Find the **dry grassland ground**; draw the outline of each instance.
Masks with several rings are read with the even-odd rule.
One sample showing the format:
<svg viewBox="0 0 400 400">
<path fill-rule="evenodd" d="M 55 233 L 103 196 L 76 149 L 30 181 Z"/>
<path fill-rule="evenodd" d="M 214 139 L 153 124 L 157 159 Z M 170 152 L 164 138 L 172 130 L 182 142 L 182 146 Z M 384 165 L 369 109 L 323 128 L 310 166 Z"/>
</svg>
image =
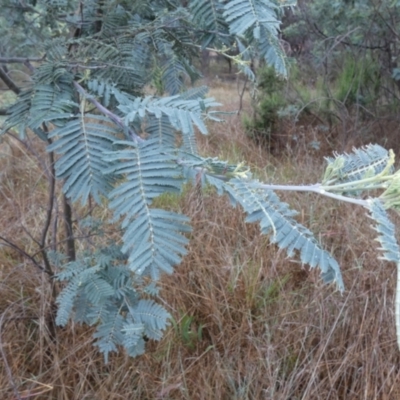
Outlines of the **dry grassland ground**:
<svg viewBox="0 0 400 400">
<path fill-rule="evenodd" d="M 200 193 L 189 189 L 184 197 L 163 197 L 164 205 L 185 212 L 192 218 L 193 230 L 188 254 L 174 274 L 162 280 L 162 300 L 175 319 L 160 343 L 148 342 L 146 355 L 133 359 L 122 353 L 112 355 L 108 366 L 93 346 L 92 329 L 86 326 L 69 325 L 58 329 L 56 341 L 52 340 L 45 323 L 51 297 L 47 278 L 14 249 L 3 245 L 0 249 L 0 398 L 79 400 L 155 399 L 226 400 L 262 399 L 269 400 L 400 400 L 400 352 L 396 344 L 393 301 L 396 278 L 395 266 L 379 260 L 373 234 L 363 209 L 303 193 L 283 193 L 281 197 L 299 211 L 299 220 L 312 230 L 335 256 L 342 267 L 346 288 L 344 295 L 321 282 L 318 271 L 302 267 L 297 259 L 288 259 L 260 233 L 257 225 L 245 223 L 241 209 L 232 209 L 228 201 L 210 192 Z M 305 126 L 299 139 L 279 155 L 273 156 L 247 139 L 242 129 L 240 116 L 229 116 L 224 124 L 209 123 L 210 135 L 199 139 L 202 152 L 235 162 L 246 161 L 260 178 L 275 183 L 314 183 L 324 170 L 322 156 L 332 149 L 323 134 Z M 36 243 L 45 217 L 47 183 L 37 159 L 20 144 L 6 139 L 0 146 L 0 216 L 1 236 L 7 237 L 31 255 L 37 251 Z M 229 110 L 238 109 L 239 99 L 235 86 L 218 85 L 210 92 Z M 308 143 L 319 139 L 323 151 L 316 152 Z"/>
</svg>

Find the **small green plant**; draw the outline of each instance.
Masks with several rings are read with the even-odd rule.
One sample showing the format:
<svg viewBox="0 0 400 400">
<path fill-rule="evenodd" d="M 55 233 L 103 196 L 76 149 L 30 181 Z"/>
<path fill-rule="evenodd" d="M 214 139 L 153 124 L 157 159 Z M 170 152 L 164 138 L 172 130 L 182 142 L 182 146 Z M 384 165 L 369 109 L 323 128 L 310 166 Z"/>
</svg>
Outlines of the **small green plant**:
<svg viewBox="0 0 400 400">
<path fill-rule="evenodd" d="M 256 298 L 257 304 L 257 308 L 261 308 L 261 309 L 279 302 L 280 293 L 284 288 L 285 284 L 287 283 L 290 278 L 289 274 L 286 275 L 276 280 L 270 281 L 272 282 L 265 283 L 259 287 Z"/>
<path fill-rule="evenodd" d="M 276 132 L 278 128 L 280 118 L 279 113 L 287 104 L 283 92 L 285 81 L 282 77 L 278 76 L 273 68 L 269 67 L 264 67 L 258 72 L 256 104 L 254 106 L 253 114 L 251 118 L 247 117 L 244 118 L 244 126 L 250 137 L 259 142 L 270 145 L 273 140 L 273 136 Z"/>
<path fill-rule="evenodd" d="M 335 89 L 335 98 L 349 108 L 353 105 L 359 105 L 366 106 L 370 105 L 378 100 L 379 91 L 381 83 L 380 80 L 379 69 L 375 62 L 371 57 L 367 57 L 362 60 L 358 60 L 351 56 L 347 56 L 344 60 L 343 66 L 338 75 L 335 81 L 334 87 Z"/>
<path fill-rule="evenodd" d="M 184 346 L 191 350 L 195 348 L 196 344 L 201 341 L 203 336 L 203 324 L 197 324 L 194 317 L 185 314 L 177 321 L 173 318 L 171 318 L 171 322 L 174 329 L 176 335 L 182 342 Z"/>
</svg>

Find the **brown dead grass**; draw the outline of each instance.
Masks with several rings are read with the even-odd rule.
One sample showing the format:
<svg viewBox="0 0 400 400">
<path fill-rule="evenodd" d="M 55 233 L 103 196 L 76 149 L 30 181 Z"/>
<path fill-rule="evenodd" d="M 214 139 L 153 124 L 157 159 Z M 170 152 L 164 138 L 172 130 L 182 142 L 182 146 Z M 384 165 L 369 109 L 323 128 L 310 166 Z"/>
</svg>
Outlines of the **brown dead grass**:
<svg viewBox="0 0 400 400">
<path fill-rule="evenodd" d="M 71 325 L 57 331 L 57 341 L 53 341 L 43 318 L 49 311 L 51 295 L 46 276 L 39 272 L 13 249 L 0 246 L 0 342 L 2 362 L 0 366 L 0 399 L 28 399 L 226 399 L 317 400 L 400 399 L 400 354 L 395 337 L 393 301 L 396 273 L 393 265 L 378 260 L 373 233 L 363 210 L 306 194 L 284 193 L 281 197 L 299 211 L 299 220 L 315 232 L 333 253 L 342 267 L 346 288 L 344 295 L 321 283 L 318 271 L 302 268 L 298 261 L 288 259 L 261 235 L 256 225 L 246 224 L 241 209 L 232 209 L 227 200 L 207 192 L 201 195 L 193 190 L 179 201 L 179 207 L 192 218 L 194 229 L 188 255 L 173 275 L 162 279 L 162 300 L 177 322 L 170 327 L 160 343 L 148 342 L 146 355 L 132 359 L 122 353 L 113 355 L 108 365 L 104 365 L 102 357 L 93 346 L 92 328 Z M 322 156 L 329 146 L 318 154 L 308 145 L 319 133 L 311 128 L 279 157 L 274 157 L 245 137 L 240 124 L 240 117 L 232 116 L 223 124 L 210 124 L 210 136 L 199 138 L 203 153 L 235 161 L 247 161 L 261 178 L 280 183 L 315 183 L 322 171 Z M 40 170 L 34 157 L 14 145 L 11 157 L 1 157 L 0 223 L 3 234 L 31 253 L 35 251 L 35 245 L 26 232 L 37 238 L 44 218 L 46 199 L 46 180 L 37 178 Z M 210 92 L 230 110 L 237 108 L 238 98 L 232 89 L 220 84 Z M 2 143 L 1 151 L 9 155 L 11 150 Z"/>
</svg>

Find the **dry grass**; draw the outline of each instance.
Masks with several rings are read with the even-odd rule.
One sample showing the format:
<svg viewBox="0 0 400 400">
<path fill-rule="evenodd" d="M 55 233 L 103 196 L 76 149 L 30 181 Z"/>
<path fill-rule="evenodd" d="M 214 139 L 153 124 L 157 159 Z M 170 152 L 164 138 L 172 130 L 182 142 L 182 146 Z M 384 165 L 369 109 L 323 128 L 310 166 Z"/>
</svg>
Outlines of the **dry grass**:
<svg viewBox="0 0 400 400">
<path fill-rule="evenodd" d="M 255 225 L 246 224 L 241 210 L 231 208 L 227 200 L 208 193 L 201 195 L 191 190 L 176 206 L 192 217 L 194 229 L 188 255 L 172 276 L 166 276 L 162 282 L 162 298 L 175 320 L 160 343 L 148 342 L 146 354 L 133 360 L 122 353 L 113 355 L 109 364 L 104 366 L 102 357 L 92 345 L 91 328 L 70 325 L 57 331 L 57 341 L 53 341 L 46 327 L 44 316 L 49 312 L 51 293 L 46 277 L 15 251 L 6 247 L 0 247 L 0 341 L 2 362 L 0 366 L 0 398 L 9 399 L 26 398 L 45 399 L 268 399 L 279 400 L 400 399 L 400 356 L 395 337 L 393 301 L 396 274 L 394 266 L 377 260 L 373 234 L 363 210 L 305 194 L 283 194 L 283 198 L 300 211 L 299 220 L 314 231 L 334 254 L 342 267 L 346 288 L 343 296 L 321 283 L 318 271 L 302 268 L 296 260 L 289 260 L 263 237 Z M 319 132 L 305 130 L 301 140 L 287 149 L 286 155 L 274 157 L 247 140 L 240 126 L 240 117 L 233 116 L 223 125 L 210 124 L 211 135 L 200 139 L 202 151 L 234 161 L 246 160 L 260 177 L 276 182 L 306 183 L 316 181 L 322 172 L 321 154 L 315 154 L 308 144 Z M 40 170 L 35 159 L 21 148 L 12 150 L 2 143 L 1 151 L 12 157 L 1 157 L 0 222 L 3 234 L 31 253 L 35 251 L 34 241 L 27 234 L 37 238 L 45 214 L 46 180 L 37 178 Z M 238 98 L 232 90 L 220 84 L 211 93 L 229 109 L 237 108 Z"/>
</svg>

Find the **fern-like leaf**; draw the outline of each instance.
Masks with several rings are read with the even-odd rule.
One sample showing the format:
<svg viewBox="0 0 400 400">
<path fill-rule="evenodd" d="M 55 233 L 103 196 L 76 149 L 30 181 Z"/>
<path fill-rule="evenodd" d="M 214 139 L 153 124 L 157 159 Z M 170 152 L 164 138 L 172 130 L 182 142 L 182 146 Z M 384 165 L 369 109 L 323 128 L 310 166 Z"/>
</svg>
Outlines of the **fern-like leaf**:
<svg viewBox="0 0 400 400">
<path fill-rule="evenodd" d="M 124 336 L 122 331 L 124 327 L 124 319 L 120 313 L 120 311 L 117 307 L 110 304 L 108 308 L 103 311 L 101 320 L 97 327 L 97 329 L 93 336 L 94 338 L 98 339 L 95 344 L 103 354 L 106 363 L 108 363 L 109 352 L 117 352 L 117 346 L 124 344 Z"/>
<path fill-rule="evenodd" d="M 87 85 L 91 92 L 93 92 L 98 96 L 99 96 L 102 103 L 105 107 L 109 107 L 110 105 L 113 93 L 117 89 L 114 84 L 104 80 L 98 79 L 92 79 L 87 81 Z"/>
<path fill-rule="evenodd" d="M 203 99 L 204 97 L 207 93 L 209 89 L 207 86 L 201 86 L 197 87 L 191 88 L 186 91 L 180 95 L 180 98 L 184 100 L 192 100 Z"/>
<path fill-rule="evenodd" d="M 82 281 L 85 280 L 84 273 L 87 267 L 87 264 L 85 260 L 78 260 L 76 261 L 65 264 L 60 272 L 54 277 L 60 281 L 68 281 L 68 283 L 58 296 L 56 302 L 58 305 L 56 320 L 57 325 L 65 326 L 71 316 L 75 304 L 76 298 L 82 288 Z"/>
<path fill-rule="evenodd" d="M 382 251 L 383 255 L 383 259 L 394 262 L 400 265 L 400 249 L 396 239 L 395 226 L 390 220 L 383 204 L 379 199 L 370 199 L 369 202 L 370 206 L 369 207 L 370 215 L 376 224 L 373 229 L 378 233 L 377 239 L 381 246 L 380 250 Z"/>
<path fill-rule="evenodd" d="M 225 9 L 224 16 L 229 25 L 230 33 L 239 37 L 246 34 L 258 43 L 260 53 L 267 63 L 274 66 L 278 72 L 283 75 L 287 74 L 283 52 L 276 38 L 279 28 L 280 22 L 277 17 L 278 6 L 273 2 L 266 0 L 233 0 L 225 3 Z"/>
<path fill-rule="evenodd" d="M 376 145 L 369 145 L 362 148 L 354 149 L 352 153 L 336 154 L 335 157 L 327 157 L 326 159 L 328 164 L 325 173 L 323 180 L 323 185 L 333 185 L 351 182 L 375 176 L 388 168 L 388 173 L 393 172 L 393 167 L 390 163 L 391 159 L 390 152 L 380 146 L 375 144 Z M 363 186 L 364 190 L 368 189 L 368 185 L 364 183 Z M 349 192 L 349 187 L 345 189 Z"/>
<path fill-rule="evenodd" d="M 382 202 L 378 199 L 369 199 L 369 205 L 370 217 L 375 223 L 373 228 L 378 234 L 377 239 L 381 245 L 380 249 L 383 254 L 382 259 L 396 263 L 397 271 L 397 279 L 395 305 L 395 320 L 397 339 L 398 345 L 400 349 L 400 248 L 397 242 L 396 237 L 395 226 L 390 220 Z"/>
<path fill-rule="evenodd" d="M 126 124 L 133 123 L 138 119 L 143 119 L 150 114 L 150 119 L 167 117 L 171 126 L 176 130 L 181 132 L 183 136 L 183 147 L 185 151 L 197 154 L 194 125 L 198 128 L 202 134 L 207 134 L 207 129 L 203 121 L 203 117 L 207 109 L 211 107 L 219 106 L 220 104 L 215 102 L 213 98 L 207 99 L 195 98 L 195 93 L 190 93 L 191 99 L 187 100 L 185 92 L 182 96 L 176 96 L 161 98 L 145 97 L 147 98 L 133 98 L 121 93 L 115 93 L 117 99 L 120 103 L 118 107 L 125 116 L 125 120 Z M 170 133 L 168 127 L 166 132 Z"/>
<path fill-rule="evenodd" d="M 287 75 L 286 61 L 286 57 L 284 52 L 280 45 L 279 41 L 276 35 L 277 33 L 274 27 L 269 24 L 264 24 L 260 25 L 259 33 L 259 37 L 255 39 L 258 41 L 258 49 L 260 54 L 269 65 L 273 66 L 278 73 L 283 76 Z M 248 75 L 249 74 L 247 71 L 243 71 Z"/>
<path fill-rule="evenodd" d="M 97 70 L 93 75 L 94 78 L 102 80 L 108 80 L 115 83 L 121 89 L 132 93 L 140 91 L 149 80 L 150 77 L 148 73 L 150 54 L 150 48 L 146 43 L 150 38 L 137 36 L 133 39 L 122 35 L 116 39 L 112 39 L 110 44 L 108 40 L 92 42 L 88 46 L 84 46 L 85 51 L 90 50 L 90 56 L 97 60 L 97 63 L 107 65 L 107 68 Z M 109 60 L 113 60 L 112 64 Z"/>
<path fill-rule="evenodd" d="M 64 326 L 67 324 L 73 310 L 76 298 L 80 289 L 81 281 L 79 277 L 75 277 L 70 280 L 68 284 L 62 291 L 58 296 L 56 302 L 58 306 L 56 320 L 56 324 L 60 326 Z"/>
<path fill-rule="evenodd" d="M 88 278 L 85 284 L 84 289 L 87 299 L 91 304 L 98 305 L 104 304 L 106 300 L 110 297 L 114 295 L 114 291 L 112 286 L 105 280 L 101 276 L 94 274 Z"/>
<path fill-rule="evenodd" d="M 168 115 L 163 114 L 159 117 L 149 113 L 146 119 L 145 131 L 153 138 L 157 138 L 160 146 L 174 147 L 176 144 L 176 130 L 171 123 Z M 181 94 L 179 98 L 183 100 L 198 100 L 200 102 L 209 89 L 205 86 L 200 86 L 202 87 L 193 88 Z M 194 133 L 190 135 L 183 135 L 182 145 L 181 150 L 193 154 L 197 154 L 197 145 Z"/>
<path fill-rule="evenodd" d="M 71 85 L 61 84 L 56 85 L 54 84 L 40 84 L 36 85 L 31 88 L 21 92 L 17 101 L 9 110 L 10 115 L 5 122 L 5 130 L 18 126 L 20 129 L 22 138 L 25 134 L 24 132 L 26 128 L 32 129 L 42 139 L 46 139 L 45 135 L 41 135 L 40 127 L 45 123 L 50 122 L 54 125 L 59 126 L 65 124 L 65 121 L 72 117 L 73 110 L 78 105 L 72 101 L 73 93 Z"/>
<path fill-rule="evenodd" d="M 123 344 L 128 354 L 133 357 L 143 354 L 145 350 L 144 345 L 145 343 L 143 338 L 145 326 L 141 323 L 127 322 L 124 325 L 122 332 L 123 332 Z"/>
<path fill-rule="evenodd" d="M 285 249 L 289 257 L 293 256 L 295 250 L 299 250 L 301 260 L 303 264 L 308 264 L 312 268 L 318 266 L 321 270 L 322 279 L 327 283 L 336 281 L 338 288 L 343 291 L 344 287 L 339 266 L 335 259 L 327 252 L 323 250 L 310 231 L 292 218 L 298 212 L 291 210 L 287 204 L 281 201 L 274 192 L 260 188 L 258 182 L 245 179 L 234 179 L 225 185 L 225 187 L 235 201 L 238 201 L 248 215 L 246 221 L 249 222 L 259 222 L 263 234 L 271 235 L 271 241 L 279 246 L 279 248 Z"/>
<path fill-rule="evenodd" d="M 184 87 L 186 81 L 190 79 L 190 78 L 186 70 L 185 66 L 173 51 L 169 51 L 164 54 L 162 65 L 162 74 L 161 78 L 164 85 L 165 89 L 169 95 L 173 96 L 180 93 Z"/>
<path fill-rule="evenodd" d="M 87 114 L 69 122 L 62 127 L 53 130 L 48 137 L 57 139 L 46 150 L 53 151 L 61 155 L 55 165 L 57 177 L 65 179 L 64 186 L 64 192 L 74 201 L 81 199 L 82 204 L 85 204 L 90 194 L 97 203 L 101 203 L 100 195 L 107 195 L 111 188 L 112 181 L 111 177 L 105 177 L 102 172 L 108 165 L 103 159 L 103 153 L 112 149 L 114 137 L 118 132 L 113 129 L 110 122 L 106 119 L 95 115 L 91 115 Z"/>
<path fill-rule="evenodd" d="M 214 46 L 222 44 L 227 45 L 229 44 L 229 40 L 227 37 L 228 31 L 228 26 L 223 16 L 224 9 L 222 3 L 218 0 L 191 0 L 189 3 L 189 8 L 194 20 L 202 29 L 201 43 L 203 48 L 210 46 Z"/>
<path fill-rule="evenodd" d="M 168 319 L 170 318 L 170 314 L 160 305 L 151 300 L 141 299 L 135 307 L 130 307 L 130 313 L 134 321 L 143 325 L 144 327 L 144 333 L 148 338 L 156 340 L 160 340 L 162 336 L 162 333 L 168 325 Z"/>
<path fill-rule="evenodd" d="M 176 145 L 176 139 L 175 130 L 170 121 L 167 115 L 163 115 L 160 117 L 156 117 L 155 115 L 149 114 L 146 121 L 145 131 L 149 134 L 151 138 L 157 138 L 160 148 L 161 146 L 172 147 Z"/>
<path fill-rule="evenodd" d="M 73 93 L 71 85 L 61 84 L 57 85 L 44 84 L 40 85 L 36 85 L 31 102 L 30 113 L 31 117 L 29 123 L 29 125 L 32 129 L 39 128 L 43 122 L 52 122 L 53 125 L 59 126 L 65 124 L 65 119 L 70 118 L 74 108 L 76 109 L 78 105 L 72 101 Z"/>
<path fill-rule="evenodd" d="M 90 258 L 68 264 L 61 273 L 57 275 L 57 280 L 68 280 L 68 284 L 61 292 L 57 299 L 57 303 L 59 306 L 57 314 L 56 323 L 62 326 L 66 325 L 75 307 L 81 308 L 83 306 L 78 304 L 81 300 L 80 296 L 83 295 L 82 300 L 87 305 L 103 305 L 109 297 L 114 295 L 114 289 L 98 272 L 102 269 L 98 266 L 90 267 Z"/>
<path fill-rule="evenodd" d="M 110 207 L 114 209 L 115 218 L 125 215 L 121 226 L 126 229 L 123 237 L 124 245 L 122 250 L 129 255 L 129 268 L 139 274 L 148 274 L 155 280 L 159 279 L 160 272 L 172 273 L 172 267 L 180 262 L 180 257 L 186 253 L 185 246 L 188 241 L 181 233 L 191 231 L 187 224 L 188 219 L 182 215 L 158 209 L 151 209 L 150 206 L 154 198 L 165 192 L 171 191 L 175 192 L 180 190 L 182 183 L 179 169 L 165 149 L 160 148 L 157 139 L 150 139 L 135 146 L 128 142 L 118 142 L 122 145 L 131 145 L 131 148 L 111 153 L 106 156 L 106 160 L 116 164 L 106 172 L 125 176 L 127 180 L 110 193 L 111 202 Z"/>
<path fill-rule="evenodd" d="M 9 115 L 6 120 L 4 124 L 4 129 L 0 132 L 2 133 L 12 128 L 19 127 L 20 137 L 25 138 L 25 129 L 30 125 L 31 117 L 30 111 L 31 107 L 31 103 L 33 92 L 33 88 L 28 88 L 20 92 L 17 100 L 8 110 Z"/>
<path fill-rule="evenodd" d="M 207 133 L 207 130 L 202 119 L 202 113 L 208 108 L 221 105 L 211 98 L 202 100 L 187 100 L 183 99 L 179 96 L 160 98 L 147 97 L 143 98 L 137 98 L 133 101 L 126 97 L 118 96 L 117 100 L 121 103 L 118 107 L 126 116 L 124 120 L 128 123 L 132 122 L 138 117 L 143 118 L 147 112 L 159 117 L 163 114 L 168 116 L 172 125 L 184 134 L 193 134 L 193 125 L 196 125 L 203 134 Z"/>
</svg>

